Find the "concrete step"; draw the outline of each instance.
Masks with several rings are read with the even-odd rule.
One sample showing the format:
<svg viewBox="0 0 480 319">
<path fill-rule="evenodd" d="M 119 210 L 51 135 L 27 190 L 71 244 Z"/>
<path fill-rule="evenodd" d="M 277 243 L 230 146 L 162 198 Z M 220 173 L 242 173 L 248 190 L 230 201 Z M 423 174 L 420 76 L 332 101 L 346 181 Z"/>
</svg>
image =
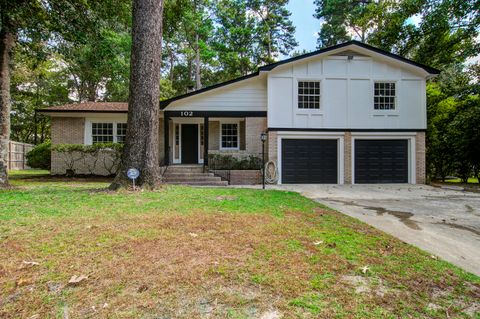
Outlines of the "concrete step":
<svg viewBox="0 0 480 319">
<path fill-rule="evenodd" d="M 188 172 L 195 173 L 193 172 L 199 173 L 203 173 L 203 167 L 168 167 L 166 171 L 166 173 L 190 173 Z"/>
<path fill-rule="evenodd" d="M 228 182 L 226 181 L 190 181 L 188 182 L 166 182 L 167 184 L 176 185 L 183 185 L 202 186 L 228 186 Z"/>
<path fill-rule="evenodd" d="M 207 173 L 189 172 L 171 172 L 167 171 L 163 176 L 167 178 L 174 177 L 181 177 L 188 176 L 199 177 L 210 176 L 214 176 L 214 174 L 212 173 Z"/>
<path fill-rule="evenodd" d="M 211 181 L 213 182 L 217 181 L 221 181 L 221 178 L 219 177 L 207 176 L 205 177 L 181 177 L 169 178 L 165 178 L 165 181 L 168 182 L 207 182 Z"/>
</svg>

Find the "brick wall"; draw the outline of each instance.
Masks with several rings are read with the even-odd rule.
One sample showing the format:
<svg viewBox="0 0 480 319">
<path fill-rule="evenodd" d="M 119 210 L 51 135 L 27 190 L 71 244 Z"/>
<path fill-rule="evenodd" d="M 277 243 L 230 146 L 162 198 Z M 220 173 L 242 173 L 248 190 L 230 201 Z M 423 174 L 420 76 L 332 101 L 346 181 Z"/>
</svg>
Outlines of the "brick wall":
<svg viewBox="0 0 480 319">
<path fill-rule="evenodd" d="M 220 126 L 220 122 L 218 121 L 210 121 L 209 124 L 209 151 L 212 150 L 219 150 L 219 142 Z"/>
<path fill-rule="evenodd" d="M 84 144 L 84 133 L 85 119 L 83 118 L 52 117 L 51 126 L 51 134 L 52 144 Z"/>
<path fill-rule="evenodd" d="M 344 183 L 347 184 L 351 184 L 352 182 L 352 139 L 351 132 L 349 131 L 345 131 L 344 140 Z"/>
<path fill-rule="evenodd" d="M 229 185 L 254 185 L 262 183 L 262 176 L 260 170 L 231 170 L 228 172 L 227 170 L 215 170 L 215 173 L 223 178 L 227 178 L 229 172 L 230 175 L 230 180 Z"/>
<path fill-rule="evenodd" d="M 257 154 L 257 155 L 262 153 L 262 143 L 260 139 L 261 133 L 267 130 L 267 118 L 257 118 L 251 117 L 246 119 L 246 132 L 245 130 L 246 149 L 247 153 L 252 154 Z M 267 149 L 264 150 L 267 152 Z"/>
<path fill-rule="evenodd" d="M 57 117 L 52 117 L 51 122 L 51 134 L 52 144 L 84 144 L 85 118 L 79 118 Z M 51 165 L 51 174 L 55 175 L 60 174 L 66 174 L 66 165 L 62 155 L 56 152 L 52 152 Z"/>
<path fill-rule="evenodd" d="M 419 184 L 425 184 L 426 180 L 426 161 L 425 154 L 426 150 L 425 137 L 425 132 L 417 132 L 416 139 L 415 138 L 416 143 L 415 147 L 416 151 L 416 183 Z"/>
<path fill-rule="evenodd" d="M 268 134 L 268 160 L 276 162 L 277 160 L 277 152 L 278 148 L 277 141 L 277 132 L 273 131 L 269 131 Z"/>
</svg>

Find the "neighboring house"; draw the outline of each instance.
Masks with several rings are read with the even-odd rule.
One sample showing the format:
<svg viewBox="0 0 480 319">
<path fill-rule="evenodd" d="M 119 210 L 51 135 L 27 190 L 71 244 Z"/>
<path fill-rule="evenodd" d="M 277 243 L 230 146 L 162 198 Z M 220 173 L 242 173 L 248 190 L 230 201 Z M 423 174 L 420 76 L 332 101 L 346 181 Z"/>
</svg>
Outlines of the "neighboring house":
<svg viewBox="0 0 480 319">
<path fill-rule="evenodd" d="M 440 71 L 356 41 L 342 44 L 261 67 L 255 73 L 160 102 L 160 165 L 187 164 L 208 164 L 208 154 L 217 153 L 232 154 L 236 156 L 261 155 L 260 133 L 268 131 L 267 158 L 278 166 L 278 183 L 331 183 L 335 184 L 366 183 L 425 183 L 426 80 L 436 75 Z M 92 143 L 105 141 L 122 142 L 126 133 L 127 103 L 83 103 L 43 109 L 39 111 L 52 117 L 52 143 Z M 52 174 L 65 173 L 61 162 L 53 155 Z"/>
</svg>

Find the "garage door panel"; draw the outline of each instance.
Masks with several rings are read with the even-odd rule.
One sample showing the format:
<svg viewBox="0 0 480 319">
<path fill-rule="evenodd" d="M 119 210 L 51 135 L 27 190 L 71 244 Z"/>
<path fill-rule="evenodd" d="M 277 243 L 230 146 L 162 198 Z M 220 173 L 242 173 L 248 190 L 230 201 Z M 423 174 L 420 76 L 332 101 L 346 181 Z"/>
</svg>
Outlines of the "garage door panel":
<svg viewBox="0 0 480 319">
<path fill-rule="evenodd" d="M 408 140 L 402 139 L 400 140 L 355 140 L 355 183 L 408 183 Z"/>
<path fill-rule="evenodd" d="M 338 183 L 338 171 L 337 140 L 333 139 L 282 139 L 282 183 Z"/>
</svg>

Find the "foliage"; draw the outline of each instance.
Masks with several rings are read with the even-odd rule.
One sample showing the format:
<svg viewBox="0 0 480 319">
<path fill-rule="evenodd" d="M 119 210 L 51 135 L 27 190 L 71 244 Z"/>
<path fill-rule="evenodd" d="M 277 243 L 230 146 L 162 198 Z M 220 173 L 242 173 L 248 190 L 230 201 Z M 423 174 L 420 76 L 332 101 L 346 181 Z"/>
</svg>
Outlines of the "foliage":
<svg viewBox="0 0 480 319">
<path fill-rule="evenodd" d="M 480 45 L 476 40 L 479 33 L 480 13 L 478 9 L 478 0 L 449 0 L 429 1 L 425 0 L 403 1 L 337 0 L 315 0 L 316 8 L 315 17 L 321 21 L 321 26 L 318 39 L 319 48 L 340 43 L 352 38 L 356 38 L 362 41 L 428 65 L 435 67 L 445 67 L 457 63 L 463 63 L 468 58 L 477 55 Z"/>
<path fill-rule="evenodd" d="M 32 168 L 44 169 L 49 170 L 51 167 L 51 144 L 52 143 L 48 142 L 37 145 L 30 151 L 26 155 L 27 165 Z"/>
<path fill-rule="evenodd" d="M 216 170 L 258 170 L 262 168 L 262 159 L 258 157 L 251 155 L 247 157 L 241 158 L 236 157 L 232 155 L 218 154 L 209 154 L 209 168 Z"/>
<path fill-rule="evenodd" d="M 117 143 L 98 143 L 93 145 L 73 144 L 57 144 L 52 146 L 52 151 L 57 152 L 63 155 L 62 158 L 66 166 L 67 176 L 73 176 L 77 174 L 78 166 L 82 165 L 88 170 L 90 175 L 95 175 L 95 173 L 99 167 L 99 162 L 101 158 L 102 167 L 111 175 L 116 174 L 119 167 L 119 165 L 123 148 L 123 144 Z"/>
<path fill-rule="evenodd" d="M 439 178 L 443 180 L 449 175 L 458 175 L 465 183 L 471 175 L 478 176 L 480 164 L 480 132 L 478 128 L 480 121 L 480 96 L 474 93 L 478 92 L 479 78 L 474 71 L 479 67 L 474 65 L 465 71 L 460 67 L 453 66 L 445 71 L 438 79 L 427 86 L 427 113 L 428 117 L 427 142 L 427 173 L 432 178 Z"/>
</svg>

